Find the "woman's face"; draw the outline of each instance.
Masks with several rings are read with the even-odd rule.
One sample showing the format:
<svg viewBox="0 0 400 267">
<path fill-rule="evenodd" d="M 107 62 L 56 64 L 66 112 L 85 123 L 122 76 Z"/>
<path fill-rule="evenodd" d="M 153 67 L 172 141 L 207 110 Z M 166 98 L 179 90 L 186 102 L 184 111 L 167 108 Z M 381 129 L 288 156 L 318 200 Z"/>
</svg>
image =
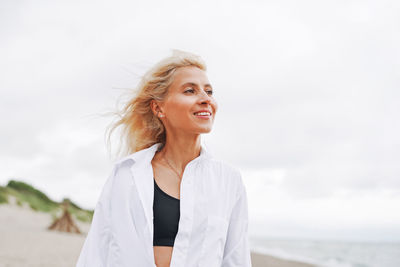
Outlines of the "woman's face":
<svg viewBox="0 0 400 267">
<path fill-rule="evenodd" d="M 165 115 L 165 116 L 161 118 L 167 131 L 181 131 L 198 134 L 207 133 L 211 131 L 217 109 L 217 103 L 213 96 L 213 90 L 207 77 L 205 71 L 193 66 L 176 68 L 173 81 L 169 88 L 168 94 L 165 99 L 160 105 L 161 113 Z M 199 114 L 202 110 L 204 112 Z"/>
</svg>

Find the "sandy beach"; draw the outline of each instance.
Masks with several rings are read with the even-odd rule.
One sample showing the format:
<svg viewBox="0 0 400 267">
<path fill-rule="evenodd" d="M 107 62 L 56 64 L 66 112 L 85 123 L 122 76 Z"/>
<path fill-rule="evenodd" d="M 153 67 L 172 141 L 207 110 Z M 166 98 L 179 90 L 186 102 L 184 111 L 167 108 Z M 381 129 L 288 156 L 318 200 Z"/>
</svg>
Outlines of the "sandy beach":
<svg viewBox="0 0 400 267">
<path fill-rule="evenodd" d="M 25 266 L 34 267 L 74 267 L 77 260 L 86 235 L 91 224 L 76 222 L 83 234 L 70 234 L 61 232 L 46 230 L 52 220 L 51 215 L 40 212 L 36 212 L 25 206 L 21 207 L 11 204 L 2 204 L 0 208 L 0 267 L 21 267 Z M 293 261 L 289 261 L 255 253 L 252 253 L 252 267 L 311 267 L 311 265 Z"/>
<path fill-rule="evenodd" d="M 251 256 L 252 264 L 253 267 L 314 267 L 314 265 L 309 264 L 296 261 L 282 259 L 270 256 L 252 252 Z"/>
</svg>

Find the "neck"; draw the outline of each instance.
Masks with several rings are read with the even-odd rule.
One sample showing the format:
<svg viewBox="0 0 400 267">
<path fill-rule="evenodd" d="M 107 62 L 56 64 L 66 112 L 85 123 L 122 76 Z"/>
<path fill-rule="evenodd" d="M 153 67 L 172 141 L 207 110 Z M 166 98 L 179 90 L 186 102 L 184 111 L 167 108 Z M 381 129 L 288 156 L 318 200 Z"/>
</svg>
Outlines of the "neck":
<svg viewBox="0 0 400 267">
<path fill-rule="evenodd" d="M 201 140 L 200 135 L 196 135 L 192 137 L 185 137 L 187 138 L 167 136 L 166 142 L 160 153 L 162 157 L 165 157 L 173 167 L 181 173 L 182 173 L 188 163 L 196 158 L 200 155 L 201 145 Z"/>
</svg>

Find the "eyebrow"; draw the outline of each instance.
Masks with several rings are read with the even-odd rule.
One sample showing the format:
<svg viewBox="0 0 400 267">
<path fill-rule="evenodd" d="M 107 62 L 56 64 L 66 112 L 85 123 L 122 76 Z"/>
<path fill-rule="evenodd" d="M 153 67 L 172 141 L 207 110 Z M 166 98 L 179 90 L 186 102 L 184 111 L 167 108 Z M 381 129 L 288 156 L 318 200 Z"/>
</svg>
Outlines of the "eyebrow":
<svg viewBox="0 0 400 267">
<path fill-rule="evenodd" d="M 181 87 L 182 88 L 188 85 L 195 86 L 193 87 L 198 87 L 198 84 L 190 82 L 186 82 L 188 83 L 184 83 Z M 203 86 L 208 87 L 210 87 L 212 89 L 214 88 L 210 85 L 212 84 L 206 84 Z"/>
</svg>

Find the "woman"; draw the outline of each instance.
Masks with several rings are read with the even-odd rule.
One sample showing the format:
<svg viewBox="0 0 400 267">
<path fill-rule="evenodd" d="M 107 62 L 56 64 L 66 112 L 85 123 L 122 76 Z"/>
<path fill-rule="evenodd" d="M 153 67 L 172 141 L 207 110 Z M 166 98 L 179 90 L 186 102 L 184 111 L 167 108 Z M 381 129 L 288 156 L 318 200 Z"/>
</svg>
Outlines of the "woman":
<svg viewBox="0 0 400 267">
<path fill-rule="evenodd" d="M 160 267 L 221 266 L 228 267 L 239 266 L 244 267 L 251 266 L 250 255 L 247 233 L 248 229 L 248 216 L 246 191 L 239 170 L 211 156 L 201 143 L 201 134 L 211 132 L 218 106 L 213 96 L 213 90 L 206 74 L 206 67 L 201 58 L 190 53 L 175 50 L 173 55 L 163 60 L 145 74 L 140 82 L 137 94 L 128 102 L 120 114 L 120 120 L 113 125 L 111 132 L 118 126 L 123 126 L 123 140 L 127 155 L 116 162 L 98 201 L 91 226 L 77 263 L 77 267 L 117 266 Z"/>
</svg>

